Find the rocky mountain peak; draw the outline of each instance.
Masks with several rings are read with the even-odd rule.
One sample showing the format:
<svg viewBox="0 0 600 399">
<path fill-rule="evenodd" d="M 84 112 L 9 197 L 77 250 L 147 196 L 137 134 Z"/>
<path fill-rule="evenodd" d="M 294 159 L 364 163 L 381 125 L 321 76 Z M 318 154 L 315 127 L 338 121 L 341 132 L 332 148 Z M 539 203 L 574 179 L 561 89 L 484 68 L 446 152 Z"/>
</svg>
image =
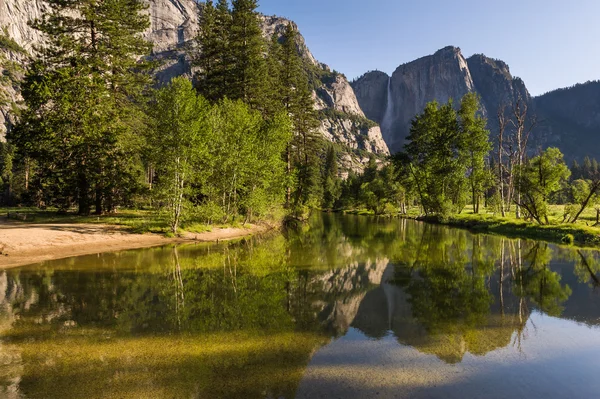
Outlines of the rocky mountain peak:
<svg viewBox="0 0 600 399">
<path fill-rule="evenodd" d="M 387 90 L 390 77 L 386 73 L 379 71 L 371 71 L 366 73 L 351 83 L 359 103 L 366 117 L 381 124 L 383 120 L 387 105 Z"/>
<path fill-rule="evenodd" d="M 489 117 L 489 127 L 493 130 L 496 122 L 495 115 L 500 106 L 513 104 L 519 98 L 531 103 L 531 98 L 522 80 L 511 75 L 509 67 L 505 62 L 478 53 L 466 60 L 459 47 L 447 46 L 437 51 L 433 54 L 399 66 L 389 80 L 386 74 L 379 72 L 369 72 L 352 83 L 360 105 L 367 116 L 381 124 L 384 138 L 392 152 L 400 151 L 410 131 L 411 120 L 422 111 L 427 103 L 434 100 L 444 103 L 452 98 L 458 106 L 461 97 L 470 92 L 477 92 L 481 97 L 483 114 Z"/>
</svg>

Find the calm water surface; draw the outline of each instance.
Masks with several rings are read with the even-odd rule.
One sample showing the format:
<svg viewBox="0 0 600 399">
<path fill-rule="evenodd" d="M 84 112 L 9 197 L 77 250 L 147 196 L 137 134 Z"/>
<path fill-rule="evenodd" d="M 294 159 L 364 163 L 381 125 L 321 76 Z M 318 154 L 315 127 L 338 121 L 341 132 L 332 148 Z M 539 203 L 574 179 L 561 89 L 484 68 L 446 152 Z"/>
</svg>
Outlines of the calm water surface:
<svg viewBox="0 0 600 399">
<path fill-rule="evenodd" d="M 0 397 L 15 398 L 160 398 L 370 398 L 599 398 L 600 393 L 600 253 L 537 242 L 471 234 L 465 231 L 401 220 L 377 220 L 364 217 L 320 215 L 300 231 L 220 245 L 196 245 L 132 251 L 55 261 L 0 272 Z"/>
</svg>

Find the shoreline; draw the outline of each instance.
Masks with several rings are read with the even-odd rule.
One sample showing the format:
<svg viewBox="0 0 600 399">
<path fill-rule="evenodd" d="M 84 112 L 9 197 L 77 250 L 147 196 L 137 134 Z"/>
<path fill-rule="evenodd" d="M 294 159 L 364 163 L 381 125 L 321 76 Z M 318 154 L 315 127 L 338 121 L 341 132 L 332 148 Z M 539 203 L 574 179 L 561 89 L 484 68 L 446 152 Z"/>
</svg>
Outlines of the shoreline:
<svg viewBox="0 0 600 399">
<path fill-rule="evenodd" d="M 478 233 L 500 235 L 510 238 L 516 238 L 529 239 L 567 245 L 574 245 L 582 247 L 591 247 L 596 248 L 600 247 L 600 228 L 597 232 L 587 231 L 584 227 L 578 226 L 572 226 L 567 224 L 555 225 L 539 225 L 523 221 L 522 222 L 505 220 L 500 218 L 493 217 L 487 218 L 483 216 L 472 215 L 459 217 L 453 216 L 443 219 L 435 216 L 425 217 L 420 217 L 405 215 L 399 215 L 400 218 L 464 229 L 474 233 Z"/>
<path fill-rule="evenodd" d="M 537 240 L 566 245 L 574 245 L 579 247 L 600 248 L 600 228 L 591 226 L 584 226 L 580 224 L 560 224 L 540 225 L 530 222 L 507 219 L 496 216 L 479 214 L 469 214 L 455 215 L 444 218 L 437 216 L 423 216 L 400 214 L 396 215 L 384 215 L 379 217 L 390 217 L 418 221 L 426 223 L 464 229 L 474 233 L 499 235 L 511 238 L 517 238 Z M 339 210 L 338 213 L 361 216 L 378 217 L 368 212 L 355 210 Z"/>
<path fill-rule="evenodd" d="M 168 238 L 162 235 L 149 233 L 145 234 L 132 233 L 122 226 L 99 224 L 71 223 L 33 224 L 8 223 L 0 223 L 0 269 L 6 269 L 48 261 L 86 255 L 156 247 L 170 244 L 227 241 L 251 236 L 269 231 L 272 227 L 264 225 L 250 225 L 240 228 L 216 228 L 209 232 L 197 233 L 185 233 L 180 237 Z"/>
</svg>

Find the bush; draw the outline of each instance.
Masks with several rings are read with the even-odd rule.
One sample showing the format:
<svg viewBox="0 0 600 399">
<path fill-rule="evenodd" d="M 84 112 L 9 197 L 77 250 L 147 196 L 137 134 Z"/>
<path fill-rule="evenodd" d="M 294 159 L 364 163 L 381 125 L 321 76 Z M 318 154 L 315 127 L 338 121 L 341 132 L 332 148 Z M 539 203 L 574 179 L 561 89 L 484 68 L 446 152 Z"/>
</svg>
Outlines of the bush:
<svg viewBox="0 0 600 399">
<path fill-rule="evenodd" d="M 561 239 L 562 243 L 569 245 L 573 245 L 575 241 L 575 237 L 571 234 L 565 234 Z"/>
</svg>

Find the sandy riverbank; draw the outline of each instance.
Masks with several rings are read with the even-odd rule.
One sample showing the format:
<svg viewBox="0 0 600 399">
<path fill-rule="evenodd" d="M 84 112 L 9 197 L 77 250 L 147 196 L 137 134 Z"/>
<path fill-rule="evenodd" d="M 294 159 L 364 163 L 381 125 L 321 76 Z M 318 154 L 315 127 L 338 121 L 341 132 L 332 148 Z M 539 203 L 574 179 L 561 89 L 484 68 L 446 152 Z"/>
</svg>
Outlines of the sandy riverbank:
<svg viewBox="0 0 600 399">
<path fill-rule="evenodd" d="M 13 222 L 0 222 L 0 268 L 8 268 L 51 260 L 83 255 L 159 246 L 179 242 L 208 242 L 220 240 L 229 240 L 251 235 L 266 231 L 267 227 L 256 225 L 248 225 L 244 228 L 216 228 L 209 232 L 201 233 L 189 233 L 181 238 L 168 238 L 155 234 L 134 234 L 119 226 L 95 224 L 24 224 Z"/>
</svg>

